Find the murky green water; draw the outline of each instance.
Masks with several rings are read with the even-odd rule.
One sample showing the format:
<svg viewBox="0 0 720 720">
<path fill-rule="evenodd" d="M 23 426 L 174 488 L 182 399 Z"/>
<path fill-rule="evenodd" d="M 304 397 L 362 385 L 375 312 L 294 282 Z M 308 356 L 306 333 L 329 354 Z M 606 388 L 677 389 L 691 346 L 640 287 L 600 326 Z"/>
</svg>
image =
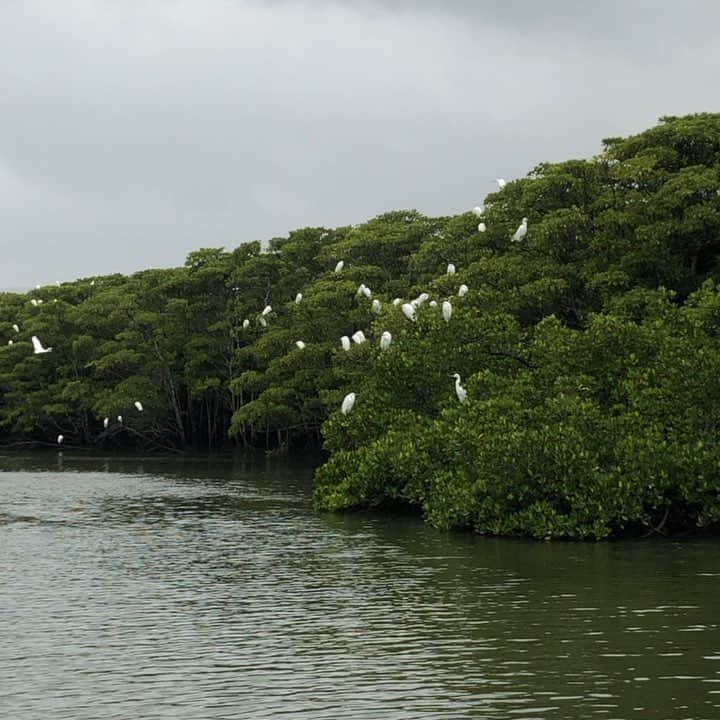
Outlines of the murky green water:
<svg viewBox="0 0 720 720">
<path fill-rule="evenodd" d="M 624 718 L 720 718 L 720 542 L 706 541 L 584 544 L 523 542 L 435 532 L 412 518 L 316 515 L 310 505 L 310 468 L 279 461 L 258 462 L 74 458 L 67 456 L 0 458 L 0 717 L 13 719 L 160 718 L 408 718 Z"/>
</svg>

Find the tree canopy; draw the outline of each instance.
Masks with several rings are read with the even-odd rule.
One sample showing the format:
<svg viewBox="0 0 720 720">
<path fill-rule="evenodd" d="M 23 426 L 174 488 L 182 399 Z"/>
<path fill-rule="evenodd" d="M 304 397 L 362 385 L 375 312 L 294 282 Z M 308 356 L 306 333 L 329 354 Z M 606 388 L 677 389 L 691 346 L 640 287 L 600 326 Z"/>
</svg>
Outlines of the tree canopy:
<svg viewBox="0 0 720 720">
<path fill-rule="evenodd" d="M 218 448 L 227 444 L 273 449 L 325 444 L 324 464 L 317 471 L 316 500 L 325 510 L 396 504 L 414 506 L 434 525 L 540 537 L 603 537 L 626 529 L 652 532 L 708 526 L 720 521 L 720 402 L 720 114 L 662 117 L 658 125 L 633 137 L 605 139 L 602 153 L 592 159 L 543 164 L 487 197 L 481 219 L 471 212 L 432 219 L 410 209 L 386 213 L 357 226 L 302 228 L 267 243 L 247 242 L 232 250 L 205 247 L 189 254 L 184 267 L 81 279 L 20 294 L 0 292 L 0 443 L 53 443 L 59 433 L 69 445 L 156 448 Z M 368 339 L 344 351 L 340 339 L 360 330 Z M 459 403 L 451 374 L 457 372 L 468 392 L 467 402 Z M 344 395 L 356 392 L 355 407 L 346 415 L 339 411 Z M 49 354 L 33 354 L 32 335 L 53 348 Z M 523 217 L 529 230 L 519 243 L 510 241 Z M 415 319 L 409 320 L 400 306 L 415 301 Z M 381 333 L 392 333 L 390 348 L 379 348 Z M 449 322 L 440 312 L 444 300 L 453 306 Z"/>
</svg>

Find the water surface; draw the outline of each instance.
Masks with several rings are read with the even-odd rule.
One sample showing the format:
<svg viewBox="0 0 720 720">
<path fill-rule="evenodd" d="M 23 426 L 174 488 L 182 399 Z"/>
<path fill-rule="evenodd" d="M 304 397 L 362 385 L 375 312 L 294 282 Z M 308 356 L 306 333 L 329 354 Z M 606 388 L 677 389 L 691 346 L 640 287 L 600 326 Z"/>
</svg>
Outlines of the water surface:
<svg viewBox="0 0 720 720">
<path fill-rule="evenodd" d="M 409 517 L 316 514 L 312 511 L 310 466 L 284 461 L 72 457 L 65 455 L 0 457 L 0 716 L 16 720 L 114 718 L 347 718 L 351 719 L 498 718 L 650 718 L 716 720 L 720 717 L 720 542 L 711 540 L 598 543 L 537 543 L 438 532 Z"/>
</svg>

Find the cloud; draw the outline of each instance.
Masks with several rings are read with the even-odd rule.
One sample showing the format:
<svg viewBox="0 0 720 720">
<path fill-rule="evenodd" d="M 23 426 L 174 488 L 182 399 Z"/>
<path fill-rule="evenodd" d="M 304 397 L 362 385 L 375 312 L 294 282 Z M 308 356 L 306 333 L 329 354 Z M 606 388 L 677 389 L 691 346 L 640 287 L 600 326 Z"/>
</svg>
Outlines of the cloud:
<svg viewBox="0 0 720 720">
<path fill-rule="evenodd" d="M 714 2 L 508 2 L 355 1 L 247 0 L 80 0 L 57 4 L 29 0 L 0 5 L 0 240 L 7 260 L 0 268 L 0 287 L 181 263 L 189 250 L 281 235 L 298 226 L 356 223 L 386 210 L 413 206 L 432 215 L 458 212 L 479 202 L 496 176 L 521 176 L 540 161 L 590 155 L 600 150 L 600 138 L 642 130 L 662 115 L 708 110 L 720 59 L 714 40 L 720 9 Z"/>
</svg>

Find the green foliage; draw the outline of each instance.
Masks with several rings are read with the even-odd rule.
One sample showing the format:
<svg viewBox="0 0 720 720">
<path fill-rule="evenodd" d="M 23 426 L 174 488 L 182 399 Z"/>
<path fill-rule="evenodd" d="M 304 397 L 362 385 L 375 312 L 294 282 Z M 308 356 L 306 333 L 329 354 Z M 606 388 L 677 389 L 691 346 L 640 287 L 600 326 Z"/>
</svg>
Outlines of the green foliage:
<svg viewBox="0 0 720 720">
<path fill-rule="evenodd" d="M 0 293 L 0 437 L 3 443 L 50 442 L 61 431 L 67 444 L 213 449 L 229 442 L 272 449 L 324 443 L 328 460 L 317 470 L 316 501 L 325 509 L 401 504 L 413 507 L 437 527 L 470 527 L 479 532 L 550 537 L 602 538 L 623 531 L 662 532 L 720 523 L 720 289 L 720 114 L 662 118 L 657 126 L 633 137 L 607 139 L 603 153 L 592 159 L 543 164 L 485 199 L 484 233 L 472 213 L 430 219 L 412 209 L 386 213 L 357 226 L 299 229 L 267 243 L 247 242 L 234 249 L 203 248 L 189 254 L 183 267 L 85 279 L 20 294 Z M 360 330 L 369 340 L 343 351 L 339 339 Z M 451 373 L 460 373 L 469 400 L 458 402 Z M 32 355 L 31 335 L 53 347 L 52 354 Z M 523 217 L 528 217 L 528 234 L 520 243 L 509 241 Z M 356 392 L 355 408 L 346 416 L 339 411 L 344 395 Z M 403 315 L 399 304 L 418 298 L 414 322 Z M 391 347 L 381 351 L 378 340 L 385 330 L 393 334 Z M 442 319 L 441 304 L 452 302 L 451 322 Z M 361 283 L 371 289 L 371 298 L 357 292 Z M 448 262 L 458 273 L 446 275 Z"/>
</svg>

